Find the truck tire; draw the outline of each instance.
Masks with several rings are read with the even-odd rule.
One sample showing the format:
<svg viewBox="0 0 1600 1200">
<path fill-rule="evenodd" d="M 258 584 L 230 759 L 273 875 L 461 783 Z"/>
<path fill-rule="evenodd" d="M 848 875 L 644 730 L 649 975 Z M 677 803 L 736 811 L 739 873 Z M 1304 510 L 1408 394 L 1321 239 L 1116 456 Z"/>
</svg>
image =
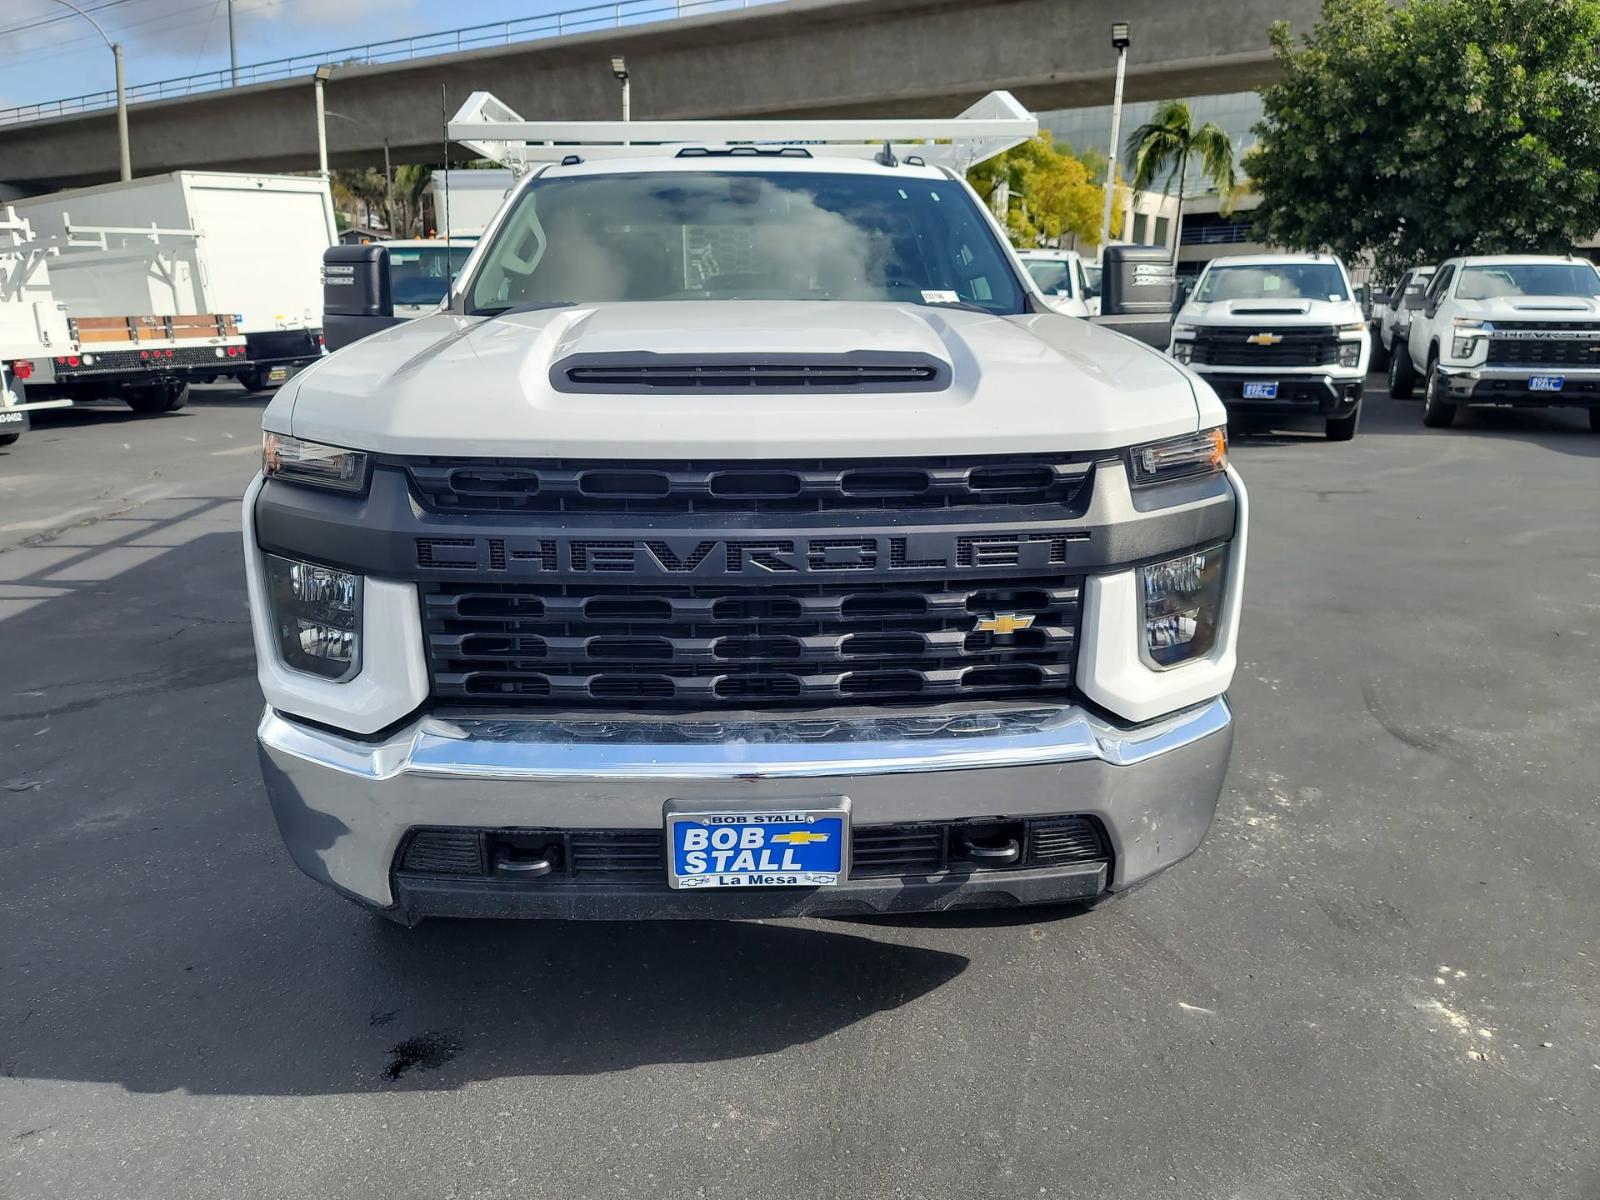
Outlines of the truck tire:
<svg viewBox="0 0 1600 1200">
<path fill-rule="evenodd" d="M 1369 370 L 1385 371 L 1389 364 L 1390 351 L 1383 346 L 1381 332 L 1373 332 L 1371 339 L 1371 346 Z"/>
<path fill-rule="evenodd" d="M 1451 426 L 1455 419 L 1457 406 L 1443 399 L 1443 377 L 1437 368 L 1435 356 L 1430 356 L 1425 387 L 1423 421 L 1424 425 L 1431 428 L 1445 428 Z"/>
<path fill-rule="evenodd" d="M 1388 369 L 1388 394 L 1393 399 L 1412 399 L 1415 382 L 1415 373 L 1406 347 L 1396 345 L 1392 354 Z"/>
<path fill-rule="evenodd" d="M 176 411 L 187 405 L 190 393 L 189 384 L 170 382 L 151 385 L 141 385 L 125 389 L 122 397 L 135 413 L 150 415 Z"/>
<path fill-rule="evenodd" d="M 1356 433 L 1361 413 L 1361 404 L 1359 401 L 1354 411 L 1347 416 L 1338 418 L 1329 418 L 1325 424 L 1325 436 L 1328 441 L 1341 442 L 1352 440 Z"/>
<path fill-rule="evenodd" d="M 1588 411 L 1588 419 L 1591 432 L 1600 433 L 1600 408 L 1590 408 Z"/>
</svg>

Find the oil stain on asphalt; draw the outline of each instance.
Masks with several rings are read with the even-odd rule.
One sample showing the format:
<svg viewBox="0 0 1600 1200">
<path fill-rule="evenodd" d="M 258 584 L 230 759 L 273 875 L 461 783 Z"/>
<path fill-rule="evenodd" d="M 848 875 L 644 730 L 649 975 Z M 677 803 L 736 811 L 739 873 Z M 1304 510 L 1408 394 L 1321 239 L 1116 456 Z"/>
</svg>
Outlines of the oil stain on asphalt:
<svg viewBox="0 0 1600 1200">
<path fill-rule="evenodd" d="M 461 1053 L 462 1045 L 450 1034 L 430 1031 L 405 1039 L 394 1046 L 390 1052 L 390 1060 L 383 1073 L 387 1080 L 397 1080 L 413 1068 L 424 1070 L 438 1069 Z"/>
</svg>

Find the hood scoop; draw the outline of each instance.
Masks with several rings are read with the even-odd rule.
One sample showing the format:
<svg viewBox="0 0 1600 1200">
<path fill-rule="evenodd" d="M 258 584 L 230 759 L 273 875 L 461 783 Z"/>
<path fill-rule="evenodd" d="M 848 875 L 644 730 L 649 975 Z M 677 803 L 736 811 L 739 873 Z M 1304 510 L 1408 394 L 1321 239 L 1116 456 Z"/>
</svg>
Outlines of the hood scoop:
<svg viewBox="0 0 1600 1200">
<path fill-rule="evenodd" d="M 1582 303 L 1548 304 L 1516 304 L 1512 306 L 1516 312 L 1592 312 L 1592 306 Z"/>
<path fill-rule="evenodd" d="M 1310 308 L 1309 302 L 1300 304 L 1267 306 L 1259 305 L 1252 306 L 1230 305 L 1228 312 L 1234 316 L 1276 316 L 1303 315 L 1309 312 Z"/>
<path fill-rule="evenodd" d="M 950 363 L 921 353 L 865 350 L 828 354 L 661 354 L 648 352 L 576 354 L 558 360 L 550 370 L 550 383 L 557 391 L 571 393 L 638 394 L 654 392 L 743 393 L 826 393 L 936 391 L 950 387 L 952 375 Z"/>
</svg>

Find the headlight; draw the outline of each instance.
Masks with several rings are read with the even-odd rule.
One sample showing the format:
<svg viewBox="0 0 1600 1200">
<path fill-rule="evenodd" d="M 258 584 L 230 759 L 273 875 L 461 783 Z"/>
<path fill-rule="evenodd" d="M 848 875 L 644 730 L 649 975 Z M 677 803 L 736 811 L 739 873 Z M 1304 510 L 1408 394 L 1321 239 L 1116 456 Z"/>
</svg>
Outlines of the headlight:
<svg viewBox="0 0 1600 1200">
<path fill-rule="evenodd" d="M 278 478 L 320 487 L 350 492 L 359 492 L 365 489 L 367 476 L 367 454 L 311 442 L 281 434 L 268 432 L 263 435 L 263 471 L 270 478 Z"/>
<path fill-rule="evenodd" d="M 1337 329 L 1339 333 L 1358 333 L 1362 331 L 1367 327 L 1364 321 L 1356 321 L 1339 325 Z"/>
<path fill-rule="evenodd" d="M 1143 638 L 1141 654 L 1147 665 L 1163 671 L 1209 654 L 1216 643 L 1226 577 L 1228 546 L 1224 544 L 1139 569 Z"/>
<path fill-rule="evenodd" d="M 361 577 L 352 573 L 268 554 L 266 561 L 273 613 L 281 658 L 290 668 L 341 682 L 355 675 L 360 665 Z"/>
<path fill-rule="evenodd" d="M 1337 365 L 1341 367 L 1355 367 L 1359 365 L 1362 347 L 1360 341 L 1339 342 L 1337 357 Z"/>
<path fill-rule="evenodd" d="M 1196 326 L 1188 323 L 1175 323 L 1172 329 L 1173 336 L 1178 336 L 1193 335 L 1196 330 Z"/>
<path fill-rule="evenodd" d="M 1136 487 L 1213 474 L 1223 470 L 1227 463 L 1227 445 L 1225 429 L 1220 426 L 1177 438 L 1136 447 L 1132 451 L 1133 483 Z"/>
</svg>

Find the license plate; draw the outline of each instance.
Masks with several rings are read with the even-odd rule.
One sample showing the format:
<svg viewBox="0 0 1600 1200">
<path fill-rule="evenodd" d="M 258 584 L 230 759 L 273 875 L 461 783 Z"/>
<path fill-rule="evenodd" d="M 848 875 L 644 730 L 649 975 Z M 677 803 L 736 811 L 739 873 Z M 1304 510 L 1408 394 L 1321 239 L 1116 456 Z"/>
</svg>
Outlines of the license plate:
<svg viewBox="0 0 1600 1200">
<path fill-rule="evenodd" d="M 1529 381 L 1529 390 L 1540 392 L 1560 392 L 1564 386 L 1564 375 L 1537 375 L 1531 377 Z"/>
<path fill-rule="evenodd" d="M 289 367 L 285 366 L 275 366 L 268 369 L 267 383 L 281 383 L 286 382 L 290 375 Z"/>
<path fill-rule="evenodd" d="M 1277 395 L 1278 384 L 1275 380 L 1268 382 L 1246 382 L 1243 386 L 1243 399 L 1275 399 Z"/>
<path fill-rule="evenodd" d="M 848 799 L 830 796 L 823 801 L 785 801 L 716 807 L 685 801 L 670 801 L 666 815 L 669 852 L 669 886 L 675 889 L 703 889 L 741 887 L 820 887 L 837 885 L 844 876 L 849 834 Z"/>
</svg>

